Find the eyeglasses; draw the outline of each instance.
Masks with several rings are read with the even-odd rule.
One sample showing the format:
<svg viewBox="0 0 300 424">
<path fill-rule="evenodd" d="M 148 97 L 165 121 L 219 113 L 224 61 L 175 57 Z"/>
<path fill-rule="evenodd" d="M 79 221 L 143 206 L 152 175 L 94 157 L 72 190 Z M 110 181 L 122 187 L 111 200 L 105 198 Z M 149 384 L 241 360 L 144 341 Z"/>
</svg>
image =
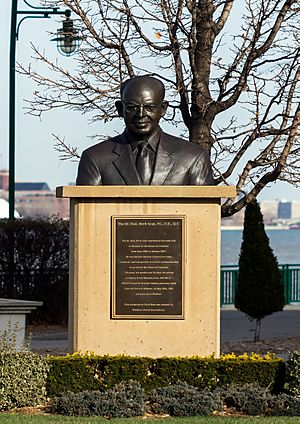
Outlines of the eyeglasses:
<svg viewBox="0 0 300 424">
<path fill-rule="evenodd" d="M 151 114 L 155 112 L 157 108 L 158 108 L 163 104 L 163 100 L 159 105 L 149 104 L 144 105 L 142 104 L 136 104 L 130 103 L 126 104 L 122 101 L 121 101 L 127 113 L 136 113 L 141 110 L 142 107 L 147 114 Z"/>
</svg>

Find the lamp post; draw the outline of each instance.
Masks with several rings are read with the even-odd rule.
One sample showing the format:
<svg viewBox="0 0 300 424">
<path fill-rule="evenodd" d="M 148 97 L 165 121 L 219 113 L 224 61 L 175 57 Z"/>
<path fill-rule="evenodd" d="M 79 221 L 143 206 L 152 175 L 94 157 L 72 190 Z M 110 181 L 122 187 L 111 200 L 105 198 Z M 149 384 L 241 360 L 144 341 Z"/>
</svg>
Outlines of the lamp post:
<svg viewBox="0 0 300 424">
<path fill-rule="evenodd" d="M 22 1 L 31 9 L 23 10 L 18 10 L 18 0 L 11 0 L 11 31 L 10 38 L 9 93 L 9 219 L 14 220 L 15 200 L 15 117 L 16 113 L 15 100 L 16 95 L 15 82 L 16 50 L 16 42 L 19 36 L 19 31 L 21 23 L 26 19 L 31 18 L 49 18 L 53 15 L 64 15 L 65 19 L 62 30 L 58 30 L 58 37 L 53 40 L 57 41 L 59 50 L 65 55 L 69 56 L 74 53 L 81 39 L 78 35 L 78 30 L 73 27 L 73 22 L 70 18 L 71 10 L 60 11 L 58 7 L 45 7 L 33 6 L 26 0 Z M 24 16 L 18 21 L 18 16 Z"/>
</svg>

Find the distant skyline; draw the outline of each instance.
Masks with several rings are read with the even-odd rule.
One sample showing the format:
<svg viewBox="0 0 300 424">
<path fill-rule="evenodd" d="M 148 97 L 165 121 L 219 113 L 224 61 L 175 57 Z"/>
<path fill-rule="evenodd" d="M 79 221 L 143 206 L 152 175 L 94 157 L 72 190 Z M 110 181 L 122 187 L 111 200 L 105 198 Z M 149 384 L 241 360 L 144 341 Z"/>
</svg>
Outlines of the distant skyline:
<svg viewBox="0 0 300 424">
<path fill-rule="evenodd" d="M 65 138 L 67 143 L 77 147 L 80 153 L 95 142 L 89 137 L 97 133 L 107 135 L 122 131 L 123 126 L 120 120 L 105 124 L 89 124 L 87 115 L 81 115 L 77 112 L 62 110 L 56 110 L 45 114 L 41 120 L 25 113 L 26 104 L 24 99 L 29 98 L 37 88 L 31 81 L 21 75 L 17 75 L 16 103 L 17 107 L 16 132 L 16 180 L 21 182 L 36 181 L 47 182 L 52 189 L 60 185 L 67 185 L 75 181 L 77 170 L 77 163 L 69 161 L 61 161 L 54 149 L 54 140 L 53 133 Z M 58 59 L 61 64 L 71 69 L 74 64 L 74 58 L 60 56 L 56 49 L 55 43 L 49 40 L 53 37 L 47 32 L 55 32 L 57 28 L 61 26 L 62 17 L 53 17 L 49 19 L 28 19 L 23 22 L 20 29 L 20 39 L 17 43 L 17 62 L 27 65 L 31 62 L 36 65 L 31 59 L 32 51 L 30 45 L 30 41 L 46 52 L 49 57 Z M 0 48 L 2 65 L 0 69 L 1 92 L 0 103 L 0 169 L 7 169 L 8 165 L 8 104 L 9 44 L 10 26 L 11 0 L 1 0 L 2 9 L 0 17 Z M 300 191 L 287 183 L 277 182 L 265 188 L 259 196 L 259 200 L 280 199 L 292 200 L 300 199 Z M 19 9 L 28 9 L 23 1 L 19 0 Z M 170 132 L 174 134 L 175 129 L 163 124 L 162 126 Z M 31 4 L 39 5 L 38 0 L 31 0 Z"/>
</svg>

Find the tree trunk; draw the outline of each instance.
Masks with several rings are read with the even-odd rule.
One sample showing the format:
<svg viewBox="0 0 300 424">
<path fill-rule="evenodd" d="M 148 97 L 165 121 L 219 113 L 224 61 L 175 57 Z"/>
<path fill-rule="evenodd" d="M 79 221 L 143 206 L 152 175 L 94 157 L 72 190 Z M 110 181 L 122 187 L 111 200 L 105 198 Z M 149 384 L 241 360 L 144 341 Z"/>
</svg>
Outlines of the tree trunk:
<svg viewBox="0 0 300 424">
<path fill-rule="evenodd" d="M 200 118 L 198 122 L 193 122 L 193 123 L 190 128 L 190 138 L 189 136 L 190 141 L 196 144 L 198 144 L 205 148 L 205 149 L 210 150 L 212 146 L 214 141 L 211 135 L 211 132 L 210 125 L 204 122 L 200 122 Z"/>
<path fill-rule="evenodd" d="M 254 338 L 254 342 L 256 342 L 260 341 L 261 325 L 261 318 L 257 319 L 256 320 L 256 325 Z"/>
</svg>

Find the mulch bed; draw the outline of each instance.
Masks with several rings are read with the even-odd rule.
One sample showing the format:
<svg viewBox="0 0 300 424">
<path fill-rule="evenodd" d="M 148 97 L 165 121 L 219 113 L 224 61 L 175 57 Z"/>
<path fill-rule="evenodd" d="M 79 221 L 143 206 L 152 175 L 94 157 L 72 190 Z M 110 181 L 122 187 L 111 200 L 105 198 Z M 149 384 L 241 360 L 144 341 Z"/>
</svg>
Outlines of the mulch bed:
<svg viewBox="0 0 300 424">
<path fill-rule="evenodd" d="M 278 355 L 287 355 L 291 352 L 296 350 L 300 350 L 300 337 L 290 337 L 286 338 L 278 338 L 264 339 L 258 342 L 248 341 L 230 342 L 222 343 L 221 347 L 222 353 L 234 353 L 238 355 L 245 353 L 251 354 L 252 352 L 257 353 L 263 355 L 269 352 L 274 353 Z"/>
<path fill-rule="evenodd" d="M 264 339 L 258 342 L 249 341 L 227 342 L 221 343 L 221 353 L 225 354 L 230 353 L 234 353 L 237 355 L 241 355 L 245 353 L 249 354 L 254 353 L 264 355 L 269 352 L 279 355 L 283 355 L 287 356 L 290 352 L 297 350 L 300 351 L 300 337 L 288 337 L 286 338 L 276 338 Z M 26 333 L 31 334 L 36 336 L 55 333 L 67 334 L 67 327 L 63 325 L 34 325 L 30 324 L 26 326 Z M 67 349 L 40 349 L 36 351 L 41 354 L 64 355 L 67 353 Z"/>
</svg>

